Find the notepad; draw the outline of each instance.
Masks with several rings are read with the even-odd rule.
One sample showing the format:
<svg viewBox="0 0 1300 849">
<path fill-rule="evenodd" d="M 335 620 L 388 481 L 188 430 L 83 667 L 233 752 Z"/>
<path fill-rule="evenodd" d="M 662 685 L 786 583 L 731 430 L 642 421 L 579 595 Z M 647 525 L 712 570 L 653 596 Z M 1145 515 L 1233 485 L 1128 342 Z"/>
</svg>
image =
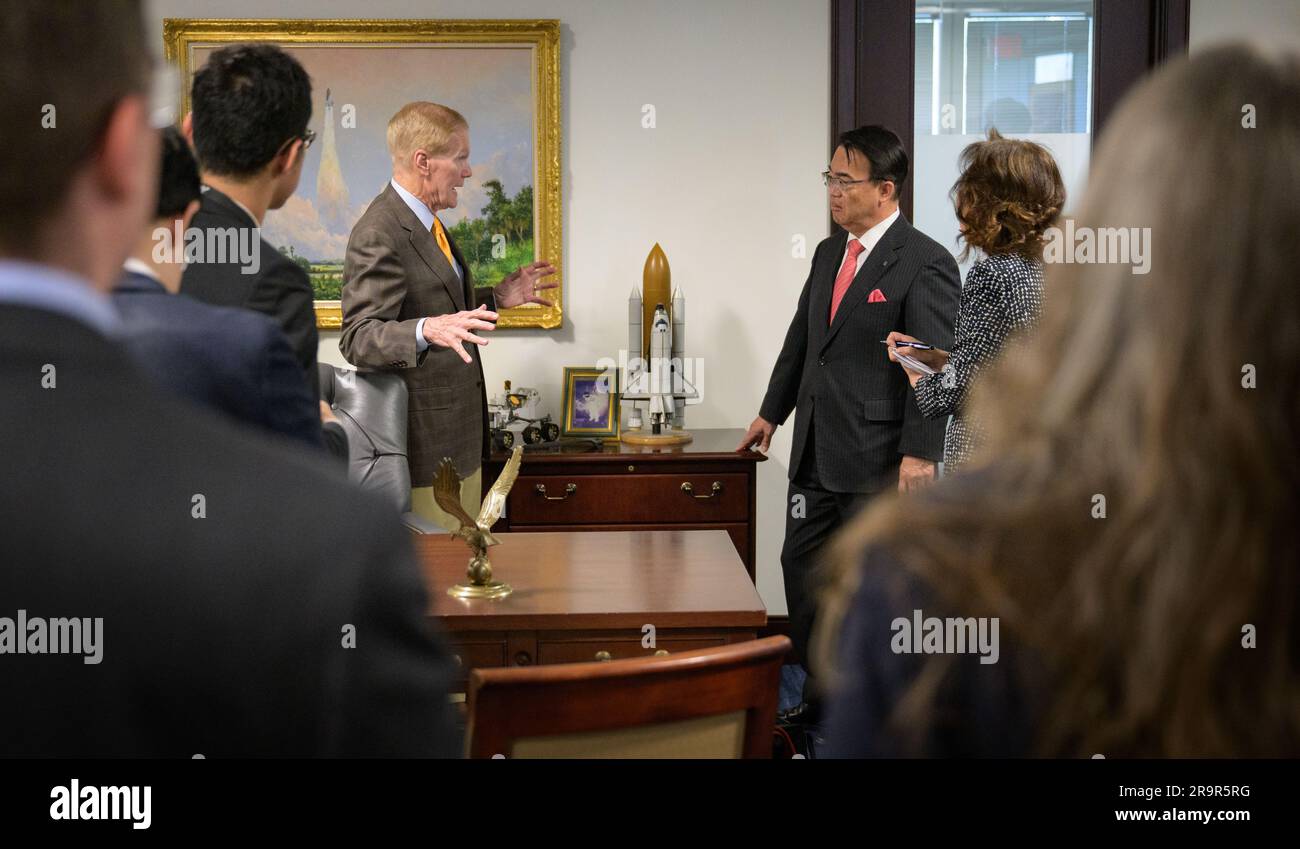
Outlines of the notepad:
<svg viewBox="0 0 1300 849">
<path fill-rule="evenodd" d="M 909 355 L 899 353 L 896 348 L 895 355 L 898 361 L 902 363 L 905 367 L 926 375 L 932 375 L 937 374 L 935 370 L 919 360 Z"/>
</svg>

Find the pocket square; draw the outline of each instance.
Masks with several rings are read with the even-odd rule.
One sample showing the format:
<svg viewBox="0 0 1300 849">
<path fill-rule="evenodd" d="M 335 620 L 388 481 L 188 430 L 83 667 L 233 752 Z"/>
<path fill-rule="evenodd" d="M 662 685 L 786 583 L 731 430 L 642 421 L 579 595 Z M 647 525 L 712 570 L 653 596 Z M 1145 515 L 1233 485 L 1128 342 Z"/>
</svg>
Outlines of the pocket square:
<svg viewBox="0 0 1300 849">
<path fill-rule="evenodd" d="M 867 300 L 868 303 L 878 303 L 887 301 L 881 290 L 877 288 L 870 293 Z"/>
</svg>

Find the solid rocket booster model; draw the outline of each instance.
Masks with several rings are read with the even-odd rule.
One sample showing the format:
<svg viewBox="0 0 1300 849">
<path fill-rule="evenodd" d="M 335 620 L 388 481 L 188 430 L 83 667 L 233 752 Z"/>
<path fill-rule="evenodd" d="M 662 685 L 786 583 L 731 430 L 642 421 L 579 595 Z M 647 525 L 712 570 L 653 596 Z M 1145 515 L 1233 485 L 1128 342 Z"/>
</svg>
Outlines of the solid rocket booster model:
<svg viewBox="0 0 1300 849">
<path fill-rule="evenodd" d="M 684 405 L 699 402 L 699 394 L 682 373 L 685 356 L 685 300 L 679 289 L 669 300 L 671 274 L 666 257 L 657 243 L 648 255 L 643 276 L 643 293 L 634 288 L 629 299 L 629 327 L 628 382 L 622 397 L 624 401 L 647 402 L 648 421 L 652 434 L 659 434 L 670 428 L 681 429 L 684 425 Z"/>
</svg>

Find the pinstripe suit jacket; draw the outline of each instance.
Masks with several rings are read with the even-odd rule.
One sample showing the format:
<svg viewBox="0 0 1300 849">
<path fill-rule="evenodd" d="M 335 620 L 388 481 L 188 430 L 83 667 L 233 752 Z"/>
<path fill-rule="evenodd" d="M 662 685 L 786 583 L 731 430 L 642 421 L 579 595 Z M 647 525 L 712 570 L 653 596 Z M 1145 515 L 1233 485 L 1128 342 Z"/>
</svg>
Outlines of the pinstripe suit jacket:
<svg viewBox="0 0 1300 849">
<path fill-rule="evenodd" d="M 896 481 L 896 470 L 903 455 L 942 461 L 946 419 L 926 419 L 920 412 L 903 370 L 889 359 L 880 341 L 895 329 L 950 351 L 960 294 L 958 265 L 946 249 L 917 230 L 901 214 L 873 249 L 847 291 L 832 322 L 828 321 L 834 281 L 844 254 L 848 233 L 842 230 L 822 241 L 815 250 L 810 273 L 772 374 L 759 415 L 780 426 L 797 406 L 789 473 L 791 481 L 800 473 L 807 439 L 813 427 L 817 479 L 831 492 L 867 493 Z M 886 300 L 868 303 L 868 295 L 878 288 Z"/>
<path fill-rule="evenodd" d="M 448 234 L 453 255 L 465 274 L 462 282 L 437 246 L 433 236 L 389 184 L 370 205 L 350 233 L 343 275 L 341 353 L 351 364 L 364 369 L 395 370 L 403 376 L 408 388 L 408 462 L 413 487 L 431 486 L 440 459 L 450 456 L 462 478 L 478 470 L 488 443 L 486 395 L 478 345 L 464 344 L 472 362 L 465 364 L 453 349 L 433 346 L 417 353 L 416 327 L 420 318 L 470 310 L 483 305 L 495 310 L 490 288 L 475 289 L 468 265 Z"/>
</svg>

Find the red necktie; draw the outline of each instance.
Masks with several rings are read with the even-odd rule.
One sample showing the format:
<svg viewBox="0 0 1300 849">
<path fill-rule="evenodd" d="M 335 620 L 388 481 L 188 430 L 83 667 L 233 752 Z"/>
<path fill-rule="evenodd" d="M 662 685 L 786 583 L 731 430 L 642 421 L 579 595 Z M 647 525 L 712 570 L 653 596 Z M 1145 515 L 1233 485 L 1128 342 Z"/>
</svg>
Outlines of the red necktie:
<svg viewBox="0 0 1300 849">
<path fill-rule="evenodd" d="M 851 285 L 857 270 L 857 258 L 864 248 L 863 244 L 857 239 L 852 239 L 848 242 L 846 256 L 834 283 L 830 314 L 830 322 L 833 322 L 837 310 L 844 296 Z"/>
</svg>

